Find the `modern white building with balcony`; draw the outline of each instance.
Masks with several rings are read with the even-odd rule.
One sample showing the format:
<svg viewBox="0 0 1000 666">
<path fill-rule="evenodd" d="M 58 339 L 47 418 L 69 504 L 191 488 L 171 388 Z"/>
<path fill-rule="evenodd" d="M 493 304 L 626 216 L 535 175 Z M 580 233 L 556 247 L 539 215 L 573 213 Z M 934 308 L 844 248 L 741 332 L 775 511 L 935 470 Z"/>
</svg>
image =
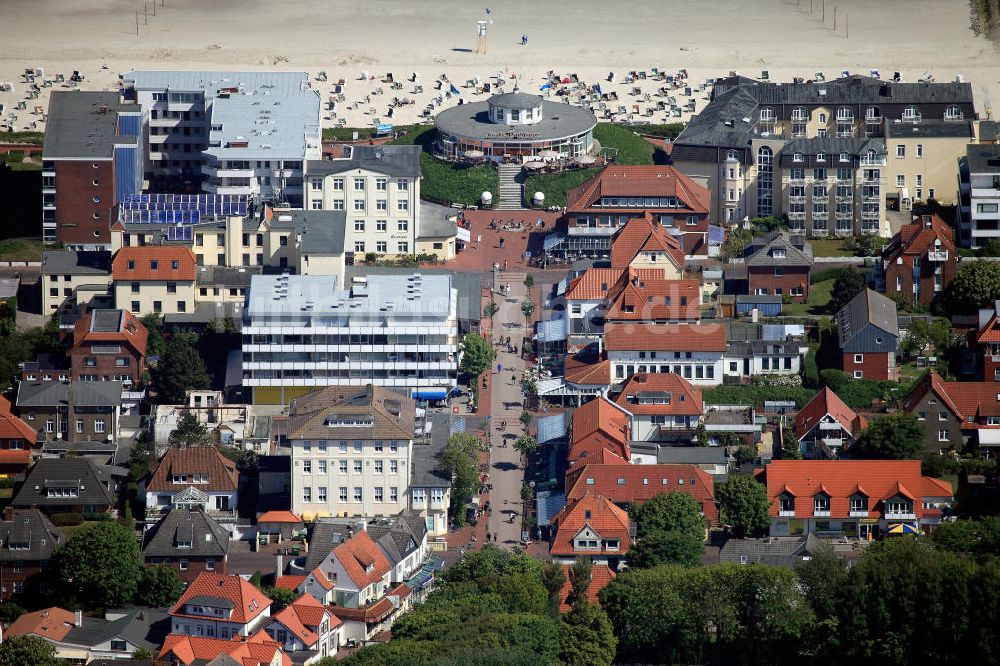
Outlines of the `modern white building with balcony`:
<svg viewBox="0 0 1000 666">
<path fill-rule="evenodd" d="M 458 364 L 457 290 L 452 286 L 451 275 L 373 275 L 355 278 L 342 288 L 335 276 L 254 275 L 244 311 L 242 358 L 243 385 L 252 388 L 254 404 L 284 404 L 318 387 L 369 384 L 389 387 L 417 399 L 444 400 L 456 384 Z"/>
<path fill-rule="evenodd" d="M 968 145 L 965 157 L 959 159 L 959 190 L 958 227 L 960 244 L 966 247 L 978 248 L 992 239 L 1000 239 L 1000 145 L 982 144 Z"/>
<path fill-rule="evenodd" d="M 306 72 L 267 72 L 145 71 L 123 74 L 123 96 L 126 101 L 139 102 L 143 111 L 143 135 L 146 145 L 147 172 L 151 179 L 162 177 L 180 178 L 208 193 L 247 195 L 262 200 L 302 207 L 304 162 L 321 157 L 320 102 L 319 93 L 311 88 Z"/>
</svg>

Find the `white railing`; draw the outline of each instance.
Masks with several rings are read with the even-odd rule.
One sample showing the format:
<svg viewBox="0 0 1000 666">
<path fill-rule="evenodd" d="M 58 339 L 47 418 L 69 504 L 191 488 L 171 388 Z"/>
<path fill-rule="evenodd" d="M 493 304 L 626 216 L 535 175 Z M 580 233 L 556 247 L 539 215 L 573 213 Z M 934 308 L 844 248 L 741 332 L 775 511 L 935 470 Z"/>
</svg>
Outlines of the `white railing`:
<svg viewBox="0 0 1000 666">
<path fill-rule="evenodd" d="M 849 517 L 856 518 L 866 518 L 869 516 L 869 512 L 866 510 L 855 510 L 853 509 L 849 511 Z"/>
<path fill-rule="evenodd" d="M 884 516 L 886 519 L 893 520 L 911 520 L 916 518 L 916 515 L 912 511 L 908 512 L 901 512 L 885 511 Z"/>
<path fill-rule="evenodd" d="M 782 517 L 794 517 L 795 513 L 794 510 L 779 510 L 779 516 Z"/>
<path fill-rule="evenodd" d="M 884 157 L 871 159 L 871 158 L 866 157 L 861 159 L 861 167 L 870 166 L 886 166 L 886 160 Z"/>
<path fill-rule="evenodd" d="M 814 517 L 830 517 L 831 513 L 830 510 L 814 510 Z"/>
<path fill-rule="evenodd" d="M 946 250 L 939 250 L 937 251 L 928 251 L 928 260 L 935 262 L 941 262 L 948 261 L 949 256 L 949 252 Z"/>
</svg>

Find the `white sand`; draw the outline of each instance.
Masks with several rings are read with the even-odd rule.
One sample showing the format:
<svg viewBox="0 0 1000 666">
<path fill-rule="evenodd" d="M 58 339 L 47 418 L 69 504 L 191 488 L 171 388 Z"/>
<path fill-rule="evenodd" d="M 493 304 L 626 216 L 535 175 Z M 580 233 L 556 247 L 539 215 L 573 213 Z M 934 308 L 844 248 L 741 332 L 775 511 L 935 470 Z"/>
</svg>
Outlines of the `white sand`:
<svg viewBox="0 0 1000 666">
<path fill-rule="evenodd" d="M 120 72 L 135 69 L 197 69 L 326 71 L 331 81 L 346 79 L 347 103 L 363 98 L 381 85 L 386 95 L 371 99 L 377 114 L 384 114 L 392 96 L 416 98 L 416 104 L 398 109 L 392 123 L 412 122 L 436 93 L 431 84 L 443 73 L 458 84 L 477 76 L 486 81 L 500 69 L 517 74 L 523 90 L 535 91 L 546 72 L 575 73 L 588 82 L 602 82 L 603 91 L 617 90 L 622 104 L 632 104 L 627 85 L 603 82 L 609 71 L 687 68 L 693 83 L 734 70 L 754 78 L 768 68 L 772 80 L 783 81 L 824 71 L 829 80 L 844 69 L 863 74 L 877 67 L 885 78 L 898 69 L 911 82 L 928 70 L 941 82 L 961 73 L 973 84 L 978 108 L 983 115 L 989 93 L 1000 95 L 1000 53 L 992 44 L 971 34 L 966 0 L 826 0 L 826 21 L 821 20 L 822 0 L 786 0 L 507 0 L 503 2 L 456 0 L 265 0 L 166 0 L 153 17 L 150 0 L 0 0 L 0 81 L 14 82 L 14 92 L 0 94 L 7 109 L 4 122 L 26 91 L 21 74 L 26 67 L 44 67 L 47 79 L 79 69 L 86 75 L 86 89 L 112 89 Z M 364 69 L 379 77 L 389 71 L 399 79 L 419 71 L 426 93 L 415 96 L 410 83 L 397 92 L 380 83 L 356 80 Z M 487 54 L 475 54 L 475 22 L 483 18 L 487 4 L 494 9 Z M 342 103 L 337 112 L 351 126 L 372 126 L 367 103 L 351 111 Z M 17 129 L 30 129 L 34 105 L 48 106 L 45 94 L 18 114 Z M 326 100 L 331 83 L 313 82 Z M 643 92 L 653 92 L 658 84 L 644 82 Z M 527 33 L 530 43 L 522 48 L 519 36 Z M 135 33 L 135 9 L 139 12 L 139 37 Z M 324 126 L 337 122 L 324 111 Z M 148 20 L 143 17 L 143 5 L 150 5 Z M 661 112 L 650 121 L 667 121 Z"/>
</svg>

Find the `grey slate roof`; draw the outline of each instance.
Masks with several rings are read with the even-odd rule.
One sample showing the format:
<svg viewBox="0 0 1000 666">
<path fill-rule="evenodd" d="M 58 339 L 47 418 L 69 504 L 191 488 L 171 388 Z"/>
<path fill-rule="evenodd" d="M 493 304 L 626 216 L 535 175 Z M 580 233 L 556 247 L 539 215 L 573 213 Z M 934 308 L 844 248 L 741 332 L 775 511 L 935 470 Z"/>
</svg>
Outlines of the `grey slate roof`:
<svg viewBox="0 0 1000 666">
<path fill-rule="evenodd" d="M 716 81 L 716 89 L 723 92 L 736 88 L 748 91 L 760 104 L 807 105 L 851 105 L 889 103 L 898 104 L 917 104 L 940 103 L 973 104 L 973 98 L 971 83 L 943 82 L 926 83 L 916 82 L 892 82 L 859 75 L 798 84 L 758 81 L 744 77 L 727 77 Z"/>
<path fill-rule="evenodd" d="M 13 507 L 52 506 L 63 506 L 67 505 L 82 506 L 114 506 L 116 502 L 115 490 L 117 483 L 113 476 L 127 475 L 127 471 L 114 467 L 96 464 L 88 458 L 76 457 L 65 458 L 41 459 L 30 470 L 22 487 L 11 503 Z M 78 497 L 47 497 L 48 487 L 71 487 L 78 488 Z"/>
<path fill-rule="evenodd" d="M 676 446 L 660 446 L 656 452 L 658 464 L 687 464 L 706 465 L 711 464 L 722 465 L 727 463 L 725 447 L 698 447 Z"/>
<path fill-rule="evenodd" d="M 886 138 L 965 138 L 971 140 L 973 136 L 973 130 L 971 121 L 948 121 L 941 119 L 923 120 L 919 123 L 905 122 L 891 122 L 886 124 Z"/>
<path fill-rule="evenodd" d="M 103 454 L 110 455 L 116 452 L 118 443 L 105 441 L 77 441 L 51 440 L 44 443 L 42 449 L 43 453 L 50 453 L 54 454 L 70 452 L 77 455 L 98 454 Z"/>
<path fill-rule="evenodd" d="M 210 266 L 202 266 L 196 268 L 196 286 L 217 286 L 221 288 L 249 288 L 251 277 L 262 272 L 262 267 L 258 266 L 240 267 Z"/>
<path fill-rule="evenodd" d="M 226 608 L 230 609 L 235 608 L 235 604 L 229 599 L 205 595 L 197 595 L 187 599 L 186 604 L 193 605 L 203 605 L 218 608 Z"/>
<path fill-rule="evenodd" d="M 783 302 L 781 295 L 751 295 L 741 294 L 735 296 L 735 303 L 740 304 L 757 304 L 761 303 L 780 304 Z"/>
<path fill-rule="evenodd" d="M 837 314 L 838 336 L 841 347 L 848 343 L 851 339 L 869 325 L 873 325 L 888 334 L 898 338 L 899 334 L 896 305 L 894 301 L 873 290 L 866 288 L 845 305 Z"/>
<path fill-rule="evenodd" d="M 787 568 L 793 568 L 798 561 L 809 554 L 806 537 L 773 537 L 760 539 L 729 539 L 720 551 L 720 563 L 758 563 Z"/>
<path fill-rule="evenodd" d="M 411 482 L 411 487 L 451 487 L 451 475 L 441 469 L 439 457 L 447 443 L 450 433 L 451 413 L 433 413 L 426 416 L 431 425 L 430 437 L 425 437 L 414 441 Z"/>
<path fill-rule="evenodd" d="M 53 91 L 50 98 L 44 143 L 43 159 L 112 159 L 115 144 L 137 145 L 136 137 L 117 136 L 117 110 L 124 110 L 117 92 L 65 91 Z M 132 106 L 126 110 L 136 113 L 140 110 L 138 106 Z"/>
<path fill-rule="evenodd" d="M 995 142 L 1000 131 L 1000 123 L 992 120 L 984 120 L 979 122 L 979 140 L 985 142 Z"/>
<path fill-rule="evenodd" d="M 458 291 L 457 316 L 459 320 L 478 322 L 482 316 L 482 286 L 483 282 L 491 279 L 488 273 L 460 273 L 446 269 L 420 268 L 421 275 L 433 275 L 444 274 L 452 276 L 451 286 Z M 345 284 L 352 284 L 354 277 L 365 277 L 373 275 L 411 275 L 414 269 L 403 267 L 379 266 L 346 266 L 345 271 Z"/>
<path fill-rule="evenodd" d="M 93 382 L 74 381 L 70 383 L 53 381 L 39 381 L 33 382 L 23 381 L 19 383 L 16 401 L 17 407 L 51 407 L 72 405 L 76 407 L 120 406 L 121 402 L 122 385 L 121 381 Z"/>
<path fill-rule="evenodd" d="M 175 557 L 180 556 L 225 558 L 229 548 L 229 533 L 214 520 L 203 512 L 184 509 L 175 509 L 168 512 L 161 520 L 146 531 L 143 540 L 142 550 L 144 557 Z M 191 548 L 177 548 L 177 541 L 191 541 Z"/>
<path fill-rule="evenodd" d="M 394 565 L 403 560 L 418 549 L 427 532 L 425 520 L 419 516 L 399 516 L 392 519 L 369 524 L 366 529 L 370 536 L 379 546 Z"/>
<path fill-rule="evenodd" d="M 377 146 L 355 145 L 351 147 L 351 157 L 344 159 L 309 160 L 306 164 L 307 177 L 333 175 L 357 169 L 362 169 L 397 177 L 417 178 L 421 176 L 420 155 L 423 147 L 414 145 L 381 145 Z"/>
<path fill-rule="evenodd" d="M 743 118 L 751 118 L 758 104 L 753 95 L 740 87 L 720 93 L 718 89 L 713 92 L 713 99 L 702 112 L 694 117 L 689 124 L 674 141 L 674 152 L 685 145 L 708 146 L 727 148 L 744 148 L 749 144 L 753 130 L 753 121 L 745 122 Z"/>
<path fill-rule="evenodd" d="M 745 265 L 749 267 L 772 267 L 777 266 L 812 267 L 813 263 L 812 252 L 812 246 L 800 236 L 791 236 L 785 232 L 775 231 L 764 237 L 755 237 L 748 251 Z M 786 258 L 774 258 L 771 251 L 776 248 L 784 248 L 786 252 Z"/>
<path fill-rule="evenodd" d="M 458 105 L 439 112 L 434 121 L 436 126 L 444 132 L 477 140 L 504 140 L 492 138 L 496 132 L 524 132 L 533 135 L 531 141 L 551 140 L 570 137 L 592 130 L 597 125 L 597 120 L 593 113 L 587 109 L 573 105 L 546 100 L 542 102 L 542 119 L 529 125 L 510 125 L 491 122 L 489 118 L 489 102 L 485 101 Z"/>
<path fill-rule="evenodd" d="M 846 153 L 853 158 L 857 158 L 867 155 L 869 150 L 875 150 L 881 158 L 886 154 L 886 145 L 884 140 L 879 138 L 833 137 L 816 137 L 810 138 L 794 139 L 788 142 L 782 150 L 779 161 L 780 166 L 812 167 L 817 166 L 833 169 L 844 165 L 853 168 L 854 161 L 846 163 L 839 161 L 840 153 Z M 795 153 L 803 155 L 803 160 L 799 162 L 795 161 Z M 814 158 L 820 154 L 826 155 L 822 163 Z"/>
<path fill-rule="evenodd" d="M 1000 144 L 977 144 L 968 146 L 966 154 L 967 162 L 970 173 L 1000 173 Z"/>
<path fill-rule="evenodd" d="M 120 310 L 99 309 L 93 311 L 91 321 L 90 332 L 120 332 L 124 315 L 124 311 Z"/>
<path fill-rule="evenodd" d="M 342 543 L 347 539 L 351 528 L 350 525 L 327 522 L 315 522 L 309 531 L 308 538 L 309 551 L 306 556 L 304 566 L 305 573 L 313 572 L 332 551 L 338 545 Z"/>
<path fill-rule="evenodd" d="M 164 610 L 144 607 L 140 609 L 133 609 L 125 616 L 112 620 L 83 616 L 81 626 L 71 628 L 62 641 L 73 645 L 92 646 L 120 637 L 140 647 L 144 647 L 155 654 L 170 630 L 170 615 Z"/>
<path fill-rule="evenodd" d="M 56 545 L 65 543 L 66 536 L 56 527 L 37 509 L 14 510 L 11 520 L 0 521 L 0 562 L 15 561 L 46 561 L 51 558 Z"/>
<path fill-rule="evenodd" d="M 504 108 L 522 110 L 532 109 L 538 107 L 544 99 L 539 95 L 531 94 L 515 91 L 511 92 L 498 94 L 492 96 L 487 100 L 490 105 Z"/>
<path fill-rule="evenodd" d="M 54 250 L 43 252 L 41 272 L 45 275 L 111 275 L 111 253 L 104 251 L 87 251 Z"/>
<path fill-rule="evenodd" d="M 448 218 L 454 217 L 456 213 L 453 208 L 425 201 L 420 201 L 420 217 L 416 235 L 417 239 L 451 237 L 456 236 L 456 222 Z"/>
</svg>

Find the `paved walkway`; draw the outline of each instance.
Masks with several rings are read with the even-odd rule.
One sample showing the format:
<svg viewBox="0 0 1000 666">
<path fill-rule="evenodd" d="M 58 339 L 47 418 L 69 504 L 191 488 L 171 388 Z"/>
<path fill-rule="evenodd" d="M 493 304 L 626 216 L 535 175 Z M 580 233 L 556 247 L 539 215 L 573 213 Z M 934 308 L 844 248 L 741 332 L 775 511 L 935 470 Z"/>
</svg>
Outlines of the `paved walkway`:
<svg viewBox="0 0 1000 666">
<path fill-rule="evenodd" d="M 491 378 L 491 425 L 490 482 L 494 485 L 490 495 L 491 509 L 488 524 L 489 532 L 498 536 L 496 543 L 508 548 L 517 546 L 521 539 L 521 488 L 524 476 L 521 458 L 512 443 L 525 432 L 518 418 L 523 410 L 520 383 L 524 363 L 518 356 L 507 352 L 507 346 L 499 346 L 497 350 L 497 361 L 504 369 L 498 374 L 494 365 Z M 510 292 L 506 297 L 496 296 L 500 308 L 495 317 L 493 341 L 510 336 L 512 344 L 520 349 L 524 332 L 524 318 L 519 305 L 525 296 L 524 273 L 505 272 L 500 274 L 500 283 L 510 283 Z M 512 512 L 518 512 L 513 523 L 509 522 Z M 500 431 L 502 421 L 506 421 L 506 430 Z M 511 376 L 516 375 L 516 380 L 512 385 Z"/>
</svg>

